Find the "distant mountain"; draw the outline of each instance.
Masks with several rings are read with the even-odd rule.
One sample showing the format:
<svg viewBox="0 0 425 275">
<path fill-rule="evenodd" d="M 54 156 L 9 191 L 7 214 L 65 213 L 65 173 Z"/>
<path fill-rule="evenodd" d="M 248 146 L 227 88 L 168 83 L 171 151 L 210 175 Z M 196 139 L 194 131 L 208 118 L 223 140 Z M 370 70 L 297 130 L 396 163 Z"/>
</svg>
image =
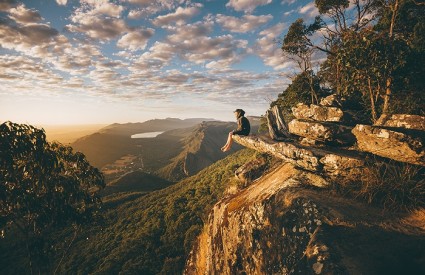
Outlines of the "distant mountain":
<svg viewBox="0 0 425 275">
<path fill-rule="evenodd" d="M 240 149 L 236 143 L 230 152 L 224 154 L 220 149 L 226 141 L 228 132 L 236 128 L 236 123 L 232 122 L 208 121 L 204 119 L 190 119 L 184 120 L 168 118 L 164 120 L 152 120 L 142 123 L 114 124 L 107 126 L 96 133 L 80 139 L 72 144 L 75 150 L 83 152 L 94 166 L 109 170 L 104 171 L 108 181 L 112 181 L 129 172 L 140 170 L 151 173 L 168 180 L 175 181 L 194 174 L 222 158 Z M 133 139 L 129 136 L 138 133 L 155 132 L 164 131 L 163 133 L 154 138 L 145 138 Z M 257 131 L 260 119 L 255 118 L 249 118 L 252 125 L 252 133 Z M 114 172 L 113 176 L 109 176 L 106 172 Z"/>
<path fill-rule="evenodd" d="M 83 152 L 92 165 L 96 167 L 101 168 L 105 165 L 112 163 L 121 157 L 128 154 L 132 154 L 136 151 L 137 139 L 131 139 L 131 135 L 141 133 L 161 131 L 190 127 L 209 119 L 201 118 L 187 119 L 183 120 L 174 118 L 168 118 L 166 119 L 156 119 L 147 121 L 142 123 L 112 124 L 101 129 L 96 133 L 80 138 L 71 144 L 74 150 Z"/>
<path fill-rule="evenodd" d="M 233 147 L 228 153 L 224 153 L 220 150 L 226 141 L 228 133 L 236 127 L 236 123 L 212 121 L 210 122 L 204 122 L 192 128 L 190 135 L 186 136 L 182 141 L 183 145 L 182 151 L 177 156 L 172 159 L 170 163 L 158 171 L 158 175 L 171 180 L 179 180 L 185 177 L 190 176 L 195 174 L 204 168 L 221 159 L 229 154 L 241 149 L 241 145 L 235 144 Z"/>
<path fill-rule="evenodd" d="M 202 118 L 196 118 L 184 119 L 184 120 L 176 118 L 168 118 L 164 119 L 154 119 L 143 122 L 137 123 L 127 123 L 123 124 L 115 123 L 107 126 L 99 130 L 99 133 L 103 134 L 107 134 L 123 136 L 130 136 L 134 134 L 140 133 L 151 132 L 164 131 L 176 129 L 181 128 L 187 128 L 200 123 L 204 121 L 211 121 L 214 119 Z"/>
</svg>

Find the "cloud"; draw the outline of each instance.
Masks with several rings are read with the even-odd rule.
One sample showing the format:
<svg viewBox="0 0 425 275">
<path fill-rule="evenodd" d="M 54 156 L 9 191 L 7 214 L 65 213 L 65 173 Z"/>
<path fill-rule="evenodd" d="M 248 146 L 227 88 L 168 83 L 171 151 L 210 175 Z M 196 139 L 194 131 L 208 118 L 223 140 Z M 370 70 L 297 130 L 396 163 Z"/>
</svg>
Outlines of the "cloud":
<svg viewBox="0 0 425 275">
<path fill-rule="evenodd" d="M 282 33 L 287 26 L 282 23 L 280 23 L 260 32 L 260 38 L 257 40 L 254 52 L 262 59 L 265 64 L 274 68 L 275 69 L 280 69 L 285 68 L 284 58 L 280 49 L 281 45 L 276 43 L 276 41 Z"/>
<path fill-rule="evenodd" d="M 217 22 L 222 25 L 223 28 L 232 32 L 241 33 L 245 33 L 254 30 L 270 21 L 274 17 L 271 15 L 263 15 L 259 16 L 249 15 L 245 15 L 240 18 L 218 14 L 217 17 Z"/>
<path fill-rule="evenodd" d="M 54 40 L 59 33 L 56 29 L 52 28 L 46 24 L 27 24 L 23 26 L 12 26 L 5 24 L 0 25 L 0 46 L 7 49 L 11 49 L 23 52 L 32 49 L 36 50 L 45 47 L 47 47 L 50 42 Z"/>
<path fill-rule="evenodd" d="M 266 5 L 271 3 L 273 1 L 271 0 L 230 0 L 226 5 L 226 7 L 231 7 L 237 11 L 243 11 L 247 13 L 249 13 L 253 12 L 256 7 Z"/>
<path fill-rule="evenodd" d="M 17 1 L 15 0 L 3 0 L 1 1 L 0 2 L 0 11 L 7 11 L 12 8 L 16 6 L 17 6 Z"/>
<path fill-rule="evenodd" d="M 24 5 L 20 5 L 15 8 L 11 8 L 9 11 L 9 18 L 13 19 L 15 22 L 23 24 L 34 23 L 40 22 L 42 19 L 41 15 L 36 11 L 31 9 L 27 9 Z"/>
<path fill-rule="evenodd" d="M 67 0 L 56 0 L 56 1 L 58 5 L 63 5 L 64 7 L 67 3 Z"/>
<path fill-rule="evenodd" d="M 306 5 L 299 8 L 299 10 L 298 10 L 300 14 L 304 14 L 308 16 L 309 17 L 314 17 L 320 14 L 314 2 L 311 2 Z"/>
<path fill-rule="evenodd" d="M 245 40 L 235 39 L 231 34 L 210 37 L 209 34 L 212 32 L 214 23 L 207 18 L 205 22 L 197 22 L 193 24 L 189 24 L 182 28 L 171 29 L 175 32 L 167 37 L 167 42 L 173 46 L 177 55 L 184 60 L 197 64 L 202 64 L 205 62 L 210 62 L 217 59 L 221 60 L 221 63 L 229 65 L 234 63 L 241 59 L 244 55 L 248 42 Z"/>
<path fill-rule="evenodd" d="M 156 26 L 161 26 L 168 25 L 171 23 L 178 25 L 182 25 L 189 19 L 198 14 L 200 10 L 198 5 L 193 7 L 190 7 L 186 8 L 178 7 L 176 11 L 174 13 L 170 13 L 166 15 L 160 16 L 159 16 L 151 22 Z"/>
<path fill-rule="evenodd" d="M 297 1 L 295 0 L 282 0 L 281 4 L 291 5 L 295 3 Z"/>
<path fill-rule="evenodd" d="M 82 33 L 93 39 L 108 40 L 116 38 L 126 32 L 130 30 L 126 23 L 120 16 L 124 9 L 123 6 L 117 5 L 106 0 L 81 0 L 81 7 L 77 8 L 70 19 L 74 23 L 66 25 L 65 29 L 69 31 Z"/>
<path fill-rule="evenodd" d="M 150 29 L 142 30 L 135 30 L 128 33 L 123 36 L 118 40 L 117 45 L 118 47 L 128 49 L 132 51 L 141 50 L 145 49 L 148 40 L 154 33 L 154 29 L 148 28 Z"/>
</svg>

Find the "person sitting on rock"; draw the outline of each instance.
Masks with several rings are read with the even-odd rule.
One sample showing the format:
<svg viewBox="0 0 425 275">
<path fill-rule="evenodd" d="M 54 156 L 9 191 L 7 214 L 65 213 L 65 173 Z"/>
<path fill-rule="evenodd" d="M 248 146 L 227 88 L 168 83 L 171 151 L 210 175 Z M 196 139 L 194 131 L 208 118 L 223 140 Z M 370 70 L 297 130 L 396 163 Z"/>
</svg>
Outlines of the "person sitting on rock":
<svg viewBox="0 0 425 275">
<path fill-rule="evenodd" d="M 240 135 L 245 136 L 249 135 L 250 131 L 250 125 L 249 121 L 245 116 L 244 118 L 245 111 L 241 109 L 237 109 L 234 111 L 235 117 L 236 117 L 238 126 L 236 130 L 229 132 L 228 138 L 226 144 L 220 149 L 224 152 L 229 151 L 231 148 L 233 141 L 232 136 L 235 135 Z"/>
</svg>

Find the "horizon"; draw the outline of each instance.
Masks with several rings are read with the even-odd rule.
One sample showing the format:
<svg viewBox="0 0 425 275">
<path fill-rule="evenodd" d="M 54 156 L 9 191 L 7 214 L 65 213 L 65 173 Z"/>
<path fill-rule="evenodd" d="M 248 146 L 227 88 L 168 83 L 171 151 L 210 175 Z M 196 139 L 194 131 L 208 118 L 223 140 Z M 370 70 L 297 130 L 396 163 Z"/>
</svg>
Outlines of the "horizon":
<svg viewBox="0 0 425 275">
<path fill-rule="evenodd" d="M 287 85 L 295 70 L 294 62 L 284 58 L 279 45 L 291 22 L 300 17 L 310 22 L 318 12 L 313 1 L 297 1 L 289 0 L 211 1 L 173 0 L 169 1 L 109 0 L 87 0 L 25 1 L 9 0 L 0 5 L 0 73 L 0 119 L 19 123 L 55 125 L 105 124 L 144 121 L 159 117 L 213 117 L 218 120 L 232 121 L 234 108 L 243 108 L 248 115 L 257 116 L 264 114 L 270 104 Z"/>
</svg>

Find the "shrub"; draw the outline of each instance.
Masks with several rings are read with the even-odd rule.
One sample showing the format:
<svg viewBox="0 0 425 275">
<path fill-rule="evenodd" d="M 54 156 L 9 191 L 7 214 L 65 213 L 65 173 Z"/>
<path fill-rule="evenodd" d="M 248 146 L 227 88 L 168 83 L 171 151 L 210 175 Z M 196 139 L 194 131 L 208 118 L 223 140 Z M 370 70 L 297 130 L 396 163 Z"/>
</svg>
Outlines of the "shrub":
<svg viewBox="0 0 425 275">
<path fill-rule="evenodd" d="M 358 198 L 372 204 L 378 205 L 388 210 L 399 211 L 411 211 L 425 207 L 425 168 L 411 164 L 395 162 L 396 161 L 385 162 L 374 159 L 372 161 L 368 161 L 369 165 L 363 170 L 360 176 L 352 177 L 349 176 L 345 178 L 339 188 L 340 193 Z"/>
</svg>

